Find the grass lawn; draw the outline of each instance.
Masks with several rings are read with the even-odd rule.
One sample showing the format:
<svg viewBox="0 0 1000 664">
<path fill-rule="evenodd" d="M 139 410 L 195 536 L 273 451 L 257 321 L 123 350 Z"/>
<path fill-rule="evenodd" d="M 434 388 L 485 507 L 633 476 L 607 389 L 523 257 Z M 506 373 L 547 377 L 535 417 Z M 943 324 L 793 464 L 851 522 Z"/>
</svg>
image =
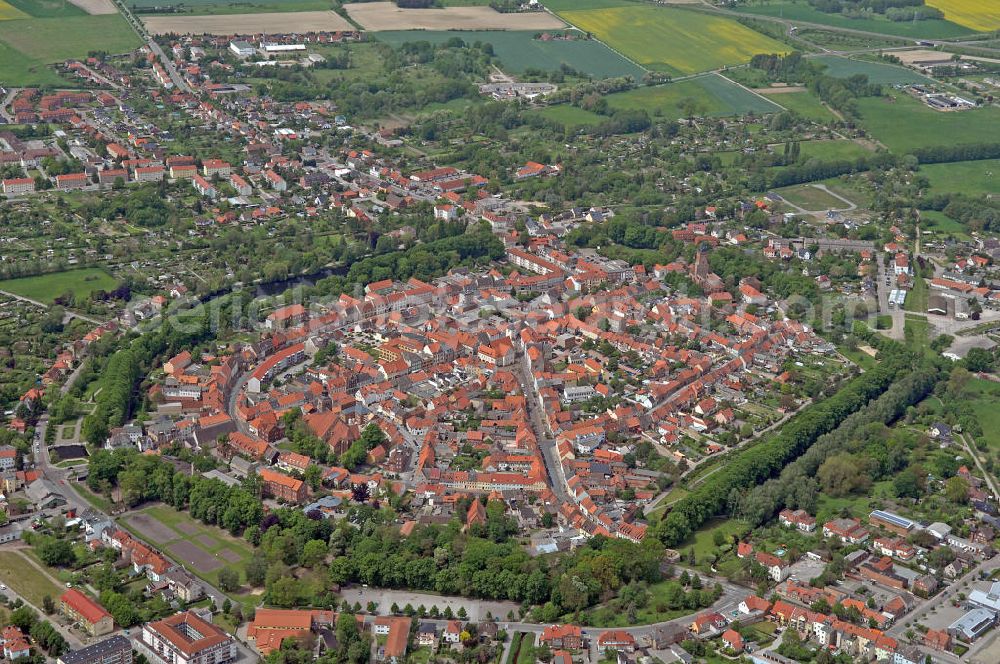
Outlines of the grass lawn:
<svg viewBox="0 0 1000 664">
<path fill-rule="evenodd" d="M 994 452 L 1000 450 L 1000 383 L 995 383 L 991 381 L 977 378 L 971 378 L 964 389 L 969 402 L 983 431 L 977 442 L 981 448 L 988 447 Z"/>
<path fill-rule="evenodd" d="M 953 235 L 957 238 L 966 240 L 970 239 L 966 227 L 960 222 L 950 218 L 942 212 L 934 210 L 920 210 L 921 226 L 921 230 L 930 230 L 937 234 L 948 234 Z"/>
<path fill-rule="evenodd" d="M 549 106 L 536 111 L 538 115 L 552 121 L 563 125 L 571 129 L 583 126 L 596 125 L 605 119 L 604 117 L 595 113 L 573 106 L 566 104 L 560 104 L 553 106 Z"/>
<path fill-rule="evenodd" d="M 830 122 L 836 119 L 832 112 L 823 105 L 820 100 L 808 92 L 789 92 L 775 94 L 761 93 L 766 97 L 789 110 L 793 111 L 805 118 L 820 123 Z"/>
<path fill-rule="evenodd" d="M 995 193 L 1000 191 L 1000 159 L 960 162 L 941 164 L 929 164 L 920 166 L 920 173 L 929 179 L 932 189 L 936 192 L 975 194 Z"/>
<path fill-rule="evenodd" d="M 911 22 L 894 22 L 880 16 L 876 18 L 852 19 L 837 13 L 820 12 L 804 2 L 792 2 L 788 0 L 771 0 L 765 4 L 749 6 L 743 4 L 739 8 L 740 12 L 776 17 L 825 25 L 902 37 L 935 39 L 953 37 L 970 34 L 971 30 L 958 24 L 943 20 L 930 20 Z"/>
<path fill-rule="evenodd" d="M 627 76 L 640 80 L 644 74 L 644 70 L 610 49 L 598 40 L 562 40 L 542 41 L 534 38 L 538 31 L 387 31 L 377 33 L 377 39 L 396 46 L 409 42 L 426 41 L 437 44 L 458 37 L 468 43 L 479 41 L 492 44 L 495 53 L 501 61 L 504 68 L 519 74 L 530 68 L 552 71 L 558 70 L 564 64 L 580 72 L 596 78 Z"/>
<path fill-rule="evenodd" d="M 674 119 L 686 117 L 690 115 L 718 117 L 752 113 L 759 114 L 778 112 L 779 107 L 718 75 L 713 74 L 706 76 L 664 85 L 643 87 L 606 96 L 610 107 L 615 109 L 636 110 L 645 109 L 653 116 Z"/>
<path fill-rule="evenodd" d="M 892 497 L 892 480 L 887 480 L 873 485 L 869 495 L 855 495 L 836 498 L 821 492 L 817 499 L 816 521 L 820 524 L 837 517 L 846 509 L 851 515 L 857 518 L 864 518 L 881 502 L 881 496 Z"/>
<path fill-rule="evenodd" d="M 0 551 L 0 580 L 29 602 L 37 607 L 41 608 L 44 596 L 48 595 L 55 600 L 65 591 L 44 575 L 18 551 Z"/>
<path fill-rule="evenodd" d="M 892 91 L 893 99 L 882 97 L 859 98 L 857 103 L 862 119 L 861 125 L 873 136 L 893 151 L 902 154 L 914 148 L 927 146 L 981 143 L 985 136 L 995 135 L 1000 124 L 1000 108 L 987 107 L 955 112 L 940 112 L 931 109 L 920 101 L 904 93 Z"/>
<path fill-rule="evenodd" d="M 830 195 L 824 191 L 809 185 L 795 185 L 779 189 L 774 191 L 792 204 L 809 211 L 822 211 L 843 208 L 847 205 L 841 200 Z"/>
<path fill-rule="evenodd" d="M 645 5 L 588 9 L 559 10 L 560 16 L 582 30 L 591 33 L 625 56 L 650 69 L 675 74 L 689 74 L 747 62 L 756 53 L 785 53 L 790 50 L 786 45 L 727 18 L 675 8 L 664 8 Z"/>
<path fill-rule="evenodd" d="M 907 311 L 916 312 L 921 314 L 926 313 L 928 302 L 928 286 L 926 280 L 919 275 L 914 278 L 913 288 L 907 294 L 904 303 L 904 309 Z"/>
<path fill-rule="evenodd" d="M 718 548 L 714 542 L 715 533 L 719 532 L 727 536 L 735 536 L 747 531 L 748 527 L 746 523 L 732 519 L 717 518 L 709 521 L 706 525 L 699 529 L 681 545 L 676 548 L 681 552 L 683 561 L 689 549 L 693 547 L 699 567 L 704 557 L 710 553 L 715 553 Z"/>
<path fill-rule="evenodd" d="M 534 664 L 535 660 L 533 651 L 535 637 L 534 633 L 525 633 L 522 637 L 520 644 L 520 648 L 516 662 L 516 664 Z"/>
<path fill-rule="evenodd" d="M 77 492 L 82 497 L 96 508 L 101 511 L 108 513 L 112 510 L 113 506 L 111 502 L 102 496 L 91 491 L 85 482 L 77 482 L 74 486 Z"/>
<path fill-rule="evenodd" d="M 925 316 L 918 316 L 914 314 L 907 314 L 905 317 L 904 332 L 905 340 L 912 350 L 928 356 L 933 356 L 934 352 L 930 349 L 930 325 Z"/>
<path fill-rule="evenodd" d="M 824 55 L 809 59 L 812 61 L 825 66 L 825 74 L 838 78 L 847 78 L 856 74 L 863 74 L 867 76 L 870 82 L 888 85 L 918 83 L 929 83 L 934 81 L 905 67 L 889 64 L 857 60 L 836 56 L 828 56 Z"/>
<path fill-rule="evenodd" d="M 117 280 L 100 268 L 85 268 L 82 269 L 0 281 L 0 290 L 11 292 L 21 296 L 51 304 L 59 296 L 70 290 L 76 298 L 87 298 L 91 292 L 98 290 L 112 290 L 117 287 Z"/>
</svg>

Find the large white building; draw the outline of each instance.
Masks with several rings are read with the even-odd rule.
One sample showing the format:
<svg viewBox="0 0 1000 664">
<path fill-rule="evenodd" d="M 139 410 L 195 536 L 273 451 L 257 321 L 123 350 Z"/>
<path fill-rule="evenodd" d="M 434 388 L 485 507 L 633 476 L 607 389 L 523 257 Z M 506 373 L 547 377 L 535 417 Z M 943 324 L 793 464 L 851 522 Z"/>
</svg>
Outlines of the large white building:
<svg viewBox="0 0 1000 664">
<path fill-rule="evenodd" d="M 164 664 L 225 664 L 237 659 L 237 646 L 232 636 L 216 626 L 203 620 L 191 611 L 176 614 L 165 619 L 145 624 L 142 630 L 142 642 L 154 657 Z"/>
</svg>

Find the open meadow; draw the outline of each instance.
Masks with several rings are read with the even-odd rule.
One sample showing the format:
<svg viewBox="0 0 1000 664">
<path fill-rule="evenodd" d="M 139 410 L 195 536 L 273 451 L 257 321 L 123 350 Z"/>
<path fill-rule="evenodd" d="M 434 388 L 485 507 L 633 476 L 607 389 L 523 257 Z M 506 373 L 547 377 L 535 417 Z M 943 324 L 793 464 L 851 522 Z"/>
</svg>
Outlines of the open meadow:
<svg viewBox="0 0 1000 664">
<path fill-rule="evenodd" d="M 98 290 L 112 290 L 118 286 L 117 280 L 100 268 L 85 268 L 67 271 L 0 281 L 0 290 L 50 304 L 59 296 L 71 290 L 76 298 L 87 298 L 91 292 Z"/>
<path fill-rule="evenodd" d="M 933 110 L 918 100 L 904 93 L 893 91 L 891 98 L 881 97 L 860 98 L 857 102 L 862 126 L 876 139 L 895 152 L 902 154 L 915 148 L 942 145 L 969 144 L 980 143 L 988 136 L 995 136 L 1000 125 L 1000 108 L 987 107 L 955 112 L 942 112 Z"/>
<path fill-rule="evenodd" d="M 369 31 L 406 30 L 548 30 L 564 28 L 565 24 L 554 16 L 546 12 L 500 13 L 490 7 L 476 6 L 449 7 L 438 9 L 403 9 L 390 2 L 349 3 L 345 8 L 352 19 Z"/>
<path fill-rule="evenodd" d="M 530 68 L 551 71 L 559 70 L 563 63 L 577 71 L 596 78 L 616 77 L 630 75 L 639 81 L 645 72 L 641 68 L 614 52 L 598 40 L 556 40 L 544 41 L 535 38 L 536 31 L 387 31 L 378 33 L 377 39 L 395 47 L 407 42 L 428 41 L 435 44 L 444 42 L 457 37 L 470 44 L 478 41 L 491 44 L 504 69 L 512 73 L 521 73 Z"/>
<path fill-rule="evenodd" d="M 1000 29 L 1000 3 L 995 0 L 926 0 L 927 5 L 941 10 L 944 14 L 946 19 L 954 23 L 979 31 L 990 31 Z"/>
<path fill-rule="evenodd" d="M 748 62 L 755 53 L 787 53 L 790 48 L 731 19 L 681 9 L 631 5 L 626 7 L 561 11 L 560 15 L 575 26 L 596 36 L 613 48 L 638 63 L 650 69 L 675 74 L 689 74 Z"/>
<path fill-rule="evenodd" d="M 153 34 L 212 34 L 223 35 L 268 32 L 348 31 L 355 29 L 350 22 L 332 11 L 303 12 L 230 14 L 217 16 L 209 15 L 188 15 L 146 16 L 142 19 L 147 29 Z"/>
<path fill-rule="evenodd" d="M 1000 159 L 922 165 L 919 172 L 928 178 L 933 192 L 960 193 L 974 195 L 1000 192 Z"/>
</svg>

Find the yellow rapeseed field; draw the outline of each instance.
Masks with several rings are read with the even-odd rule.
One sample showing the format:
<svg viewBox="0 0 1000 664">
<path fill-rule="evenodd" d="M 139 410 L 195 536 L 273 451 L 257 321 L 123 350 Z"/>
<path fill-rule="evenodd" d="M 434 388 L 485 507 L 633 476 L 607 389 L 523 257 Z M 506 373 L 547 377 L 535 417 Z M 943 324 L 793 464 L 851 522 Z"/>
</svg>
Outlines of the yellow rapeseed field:
<svg viewBox="0 0 1000 664">
<path fill-rule="evenodd" d="M 650 69 L 676 74 L 695 73 L 748 62 L 753 55 L 760 53 L 787 53 L 790 49 L 784 44 L 757 32 L 733 20 L 680 9 L 645 6 L 624 7 L 560 12 L 560 16 L 582 30 L 590 33 L 634 61 Z"/>
<path fill-rule="evenodd" d="M 13 6 L 4 0 L 0 0 L 0 21 L 6 21 L 6 20 L 31 18 L 29 15 Z"/>
<path fill-rule="evenodd" d="M 971 29 L 985 32 L 1000 29 L 1000 0 L 926 0 L 926 4 L 941 10 L 945 15 L 945 19 Z"/>
</svg>

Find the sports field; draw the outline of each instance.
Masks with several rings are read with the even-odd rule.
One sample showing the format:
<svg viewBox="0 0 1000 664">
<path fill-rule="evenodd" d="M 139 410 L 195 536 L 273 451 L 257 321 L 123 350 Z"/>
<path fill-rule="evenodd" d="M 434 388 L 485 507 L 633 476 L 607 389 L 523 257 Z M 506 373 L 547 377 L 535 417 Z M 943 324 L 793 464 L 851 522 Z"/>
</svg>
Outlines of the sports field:
<svg viewBox="0 0 1000 664">
<path fill-rule="evenodd" d="M 214 15 L 316 11 L 330 10 L 332 3 L 328 0 L 165 0 L 127 0 L 128 6 L 156 10 L 149 13 L 158 13 L 176 15 L 171 9 L 179 7 L 184 15 Z M 143 11 L 140 16 L 147 15 Z"/>
<path fill-rule="evenodd" d="M 122 518 L 128 529 L 165 552 L 199 577 L 216 583 L 218 570 L 225 568 L 235 568 L 242 573 L 246 563 L 252 554 L 251 546 L 245 541 L 231 536 L 219 528 L 202 524 L 186 513 L 164 505 L 146 508 Z"/>
<path fill-rule="evenodd" d="M 836 56 L 829 56 L 823 55 L 810 60 L 826 67 L 824 73 L 830 76 L 838 78 L 847 78 L 856 74 L 863 74 L 867 76 L 870 82 L 886 85 L 907 84 L 932 83 L 930 79 L 902 66 L 857 60 Z"/>
<path fill-rule="evenodd" d="M 54 299 L 71 290 L 77 298 L 86 298 L 94 290 L 112 290 L 118 286 L 117 281 L 103 270 L 96 268 L 95 267 L 0 281 L 0 290 L 9 292 L 46 303 L 53 303 Z"/>
<path fill-rule="evenodd" d="M 792 204 L 811 212 L 843 208 L 848 207 L 846 203 L 822 190 L 810 185 L 795 185 L 795 186 L 779 189 L 775 192 Z"/>
<path fill-rule="evenodd" d="M 351 3 L 345 6 L 351 19 L 370 31 L 405 30 L 548 30 L 564 28 L 563 22 L 546 12 L 500 13 L 490 7 L 472 6 L 419 9 L 405 9 L 397 7 L 394 2 L 367 2 L 363 3 Z"/>
<path fill-rule="evenodd" d="M 926 4 L 941 10 L 947 20 L 978 31 L 990 31 L 1000 29 L 1000 3 L 995 0 L 926 0 Z"/>
<path fill-rule="evenodd" d="M 803 2 L 794 2 L 790 0 L 769 0 L 766 4 L 743 5 L 739 6 L 739 12 L 769 16 L 842 28 L 871 32 L 900 37 L 932 39 L 948 38 L 967 35 L 972 32 L 969 28 L 947 20 L 931 20 L 895 22 L 878 15 L 872 18 L 849 18 L 841 14 L 821 12 Z M 988 3 L 994 0 L 980 0 Z"/>
<path fill-rule="evenodd" d="M 395 46 L 408 42 L 427 41 L 434 43 L 441 43 L 457 37 L 470 44 L 478 41 L 491 43 L 505 70 L 518 74 L 529 68 L 551 71 L 558 70 L 563 63 L 582 73 L 598 78 L 615 77 L 629 75 L 639 81 L 644 74 L 643 70 L 625 58 L 615 53 L 598 40 L 561 40 L 543 41 L 535 39 L 536 31 L 386 31 L 377 34 L 377 39 Z"/>
<path fill-rule="evenodd" d="M 653 116 L 675 119 L 690 116 L 729 116 L 753 113 L 758 114 L 773 113 L 781 110 L 779 106 L 744 89 L 716 74 L 711 74 L 702 77 L 658 86 L 643 87 L 607 96 L 609 106 L 615 109 L 646 110 Z"/>
<path fill-rule="evenodd" d="M 614 49 L 649 69 L 676 74 L 689 74 L 748 62 L 753 55 L 760 53 L 787 53 L 790 47 L 729 19 L 676 8 L 662 8 L 643 5 L 566 11 L 560 12 L 561 16 L 582 30 L 595 35 Z"/>
<path fill-rule="evenodd" d="M 933 192 L 940 192 L 974 194 L 1000 193 L 1000 159 L 961 162 L 942 164 L 928 164 L 920 167 L 920 173 L 929 179 Z"/>
<path fill-rule="evenodd" d="M 49 85 L 68 85 L 66 81 L 47 66 L 72 58 L 84 58 L 90 51 L 101 50 L 111 53 L 127 53 L 141 45 L 141 41 L 119 14 L 107 15 L 87 15 L 77 8 L 80 14 L 56 18 L 34 18 L 0 21 L 0 82 L 8 86 Z"/>
<path fill-rule="evenodd" d="M 914 148 L 925 146 L 981 143 L 986 136 L 995 136 L 1000 125 L 1000 109 L 993 107 L 979 108 L 965 111 L 943 112 L 932 110 L 920 101 L 904 93 L 893 91 L 891 99 L 884 97 L 861 98 L 857 100 L 862 126 L 876 139 L 893 151 L 901 154 Z"/>
</svg>

